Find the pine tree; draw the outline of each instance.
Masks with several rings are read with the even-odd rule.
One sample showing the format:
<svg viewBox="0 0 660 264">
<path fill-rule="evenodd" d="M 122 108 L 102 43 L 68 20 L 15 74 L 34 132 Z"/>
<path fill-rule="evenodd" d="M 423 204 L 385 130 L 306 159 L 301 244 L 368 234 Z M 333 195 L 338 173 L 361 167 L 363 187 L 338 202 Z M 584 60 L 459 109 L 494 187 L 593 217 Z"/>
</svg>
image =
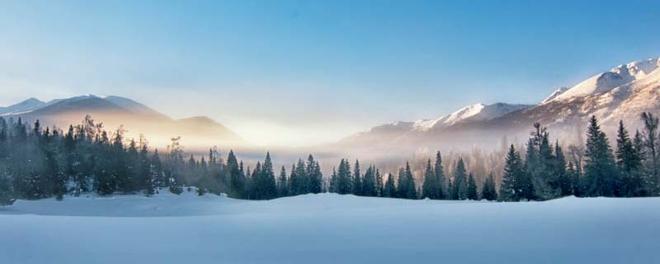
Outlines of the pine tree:
<svg viewBox="0 0 660 264">
<path fill-rule="evenodd" d="M 405 186 L 405 192 L 401 193 L 401 194 L 403 198 L 412 199 L 417 199 L 417 191 L 412 171 L 408 162 L 406 162 L 406 166 L 404 172 L 405 182 L 404 180 Z M 399 186 L 399 191 L 401 191 L 401 189 Z"/>
<path fill-rule="evenodd" d="M 377 196 L 381 197 L 384 196 L 384 185 L 383 178 L 379 170 L 377 168 L 376 171 L 376 188 Z"/>
<path fill-rule="evenodd" d="M 498 199 L 494 178 L 492 172 L 484 182 L 484 184 L 482 188 L 481 198 L 489 201 L 493 201 Z"/>
<path fill-rule="evenodd" d="M 587 139 L 585 155 L 586 158 L 584 168 L 585 169 L 586 191 L 586 196 L 613 196 L 618 195 L 617 184 L 617 171 L 615 165 L 614 158 L 606 136 L 601 130 L 596 118 L 592 116 L 587 134 Z"/>
<path fill-rule="evenodd" d="M 286 173 L 286 170 L 284 166 L 282 166 L 280 172 L 280 174 L 278 178 L 278 193 L 280 197 L 284 197 L 289 195 L 288 189 L 288 185 Z"/>
<path fill-rule="evenodd" d="M 227 159 L 227 170 L 229 177 L 229 187 L 228 196 L 236 198 L 241 198 L 245 197 L 245 187 L 246 181 L 245 176 L 240 168 L 237 160 L 232 150 L 230 150 Z"/>
<path fill-rule="evenodd" d="M 431 160 L 429 159 L 425 170 L 422 191 L 422 198 L 436 199 L 440 198 L 438 193 L 440 190 L 436 175 L 431 166 Z"/>
<path fill-rule="evenodd" d="M 628 133 L 624 126 L 623 121 L 620 121 L 617 136 L 617 148 L 615 153 L 616 161 L 621 177 L 622 184 L 621 189 L 621 196 L 645 196 L 649 194 L 645 188 L 642 174 L 643 174 L 642 170 L 641 157 L 630 138 Z"/>
<path fill-rule="evenodd" d="M 479 200 L 478 192 L 476 182 L 474 178 L 472 173 L 470 173 L 468 178 L 466 194 L 466 198 L 470 200 Z"/>
<path fill-rule="evenodd" d="M 454 179 L 452 182 L 453 191 L 452 192 L 452 200 L 463 200 L 467 199 L 467 175 L 464 162 L 462 158 L 460 158 L 457 163 L 456 168 L 454 172 Z"/>
<path fill-rule="evenodd" d="M 658 193 L 660 190 L 660 154 L 658 149 L 660 144 L 660 135 L 658 131 L 659 119 L 650 113 L 645 112 L 640 115 L 644 125 L 643 139 L 644 151 L 646 158 L 646 170 L 650 176 L 649 179 L 649 185 L 654 189 L 654 193 Z"/>
<path fill-rule="evenodd" d="M 307 167 L 306 172 L 309 178 L 308 183 L 309 181 L 308 192 L 314 193 L 318 193 L 322 192 L 323 176 L 318 162 L 314 160 L 313 156 L 311 154 L 308 156 Z"/>
<path fill-rule="evenodd" d="M 277 190 L 275 177 L 273 169 L 273 166 L 269 152 L 267 152 L 265 160 L 261 171 L 258 178 L 258 184 L 259 188 L 258 189 L 259 193 L 258 195 L 259 199 L 272 199 L 277 197 Z"/>
<path fill-rule="evenodd" d="M 354 164 L 354 170 L 352 180 L 353 178 L 352 187 L 352 193 L 356 195 L 361 195 L 363 194 L 362 187 L 362 179 L 359 162 L 357 159 Z"/>
<path fill-rule="evenodd" d="M 513 144 L 510 147 L 506 157 L 505 162 L 504 172 L 501 185 L 499 194 L 501 200 L 506 201 L 519 201 L 521 198 L 518 181 L 521 177 L 521 174 L 524 174 L 522 166 L 520 157 Z"/>
<path fill-rule="evenodd" d="M 437 184 L 437 199 L 446 199 L 447 197 L 447 193 L 449 189 L 445 186 L 447 185 L 444 173 L 444 169 L 442 163 L 442 159 L 440 151 L 436 152 L 436 157 L 434 166 L 433 170 L 435 174 L 436 178 L 435 181 Z"/>
<path fill-rule="evenodd" d="M 340 162 L 337 173 L 337 193 L 342 194 L 346 194 L 351 193 L 352 189 L 351 182 L 352 181 L 350 173 L 350 167 L 349 162 L 343 159 Z"/>
<path fill-rule="evenodd" d="M 376 170 L 374 166 L 370 166 L 367 170 L 364 176 L 362 183 L 362 195 L 366 196 L 373 197 L 377 196 L 376 183 Z"/>
<path fill-rule="evenodd" d="M 554 167 L 556 176 L 557 182 L 552 185 L 558 188 L 561 196 L 568 196 L 573 194 L 572 185 L 572 180 L 570 176 L 566 171 L 566 159 L 562 149 L 557 141 L 555 144 L 555 154 L 556 162 Z"/>
<path fill-rule="evenodd" d="M 397 197 L 397 193 L 398 193 L 396 186 L 395 186 L 393 177 L 391 173 L 389 173 L 384 187 L 383 194 L 384 197 Z"/>
</svg>

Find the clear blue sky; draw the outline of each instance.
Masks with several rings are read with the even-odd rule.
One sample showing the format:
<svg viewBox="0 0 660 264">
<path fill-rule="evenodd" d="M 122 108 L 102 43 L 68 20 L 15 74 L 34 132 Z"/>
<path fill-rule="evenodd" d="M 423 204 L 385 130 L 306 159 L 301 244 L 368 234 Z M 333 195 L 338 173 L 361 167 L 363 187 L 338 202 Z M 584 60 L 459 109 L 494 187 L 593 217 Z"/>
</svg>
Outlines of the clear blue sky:
<svg viewBox="0 0 660 264">
<path fill-rule="evenodd" d="M 258 143 L 306 144 L 333 140 L 383 122 L 436 117 L 468 104 L 497 102 L 536 103 L 560 86 L 567 86 L 616 65 L 643 58 L 660 56 L 660 1 L 278 1 L 242 1 L 0 1 L 0 106 L 33 96 L 44 100 L 81 94 L 118 95 L 133 98 L 172 116 L 208 115 Z M 266 139 L 269 130 L 277 135 Z"/>
</svg>

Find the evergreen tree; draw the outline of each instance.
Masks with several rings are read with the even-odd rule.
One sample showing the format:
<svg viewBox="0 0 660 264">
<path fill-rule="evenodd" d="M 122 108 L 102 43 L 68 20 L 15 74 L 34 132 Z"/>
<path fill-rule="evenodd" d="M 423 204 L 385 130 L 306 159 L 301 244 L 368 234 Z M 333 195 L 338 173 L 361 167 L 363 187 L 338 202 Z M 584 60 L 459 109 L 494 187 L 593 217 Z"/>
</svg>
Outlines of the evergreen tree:
<svg viewBox="0 0 660 264">
<path fill-rule="evenodd" d="M 357 159 L 354 164 L 354 170 L 352 180 L 353 178 L 352 187 L 352 193 L 356 195 L 362 195 L 362 179 L 359 162 Z"/>
<path fill-rule="evenodd" d="M 620 121 L 617 136 L 617 148 L 615 154 L 616 161 L 622 181 L 621 192 L 621 196 L 645 196 L 649 193 L 645 189 L 645 187 L 642 175 L 643 174 L 642 170 L 641 157 L 630 138 L 628 133 L 624 126 L 623 121 Z"/>
<path fill-rule="evenodd" d="M 555 152 L 556 162 L 554 168 L 557 181 L 554 185 L 558 188 L 561 196 L 565 196 L 572 195 L 573 193 L 572 180 L 570 176 L 566 170 L 566 159 L 562 149 L 557 141 L 555 144 Z"/>
<path fill-rule="evenodd" d="M 498 199 L 497 194 L 494 178 L 492 172 L 484 182 L 482 189 L 481 198 L 489 201 L 493 201 Z"/>
<path fill-rule="evenodd" d="M 284 166 L 282 166 L 280 172 L 280 174 L 278 178 L 278 193 L 280 197 L 284 197 L 289 195 L 288 185 L 286 173 L 286 170 Z"/>
<path fill-rule="evenodd" d="M 645 112 L 640 115 L 644 125 L 643 142 L 646 165 L 646 170 L 650 176 L 649 179 L 649 183 L 655 191 L 653 192 L 658 193 L 660 190 L 660 168 L 660 154 L 658 150 L 660 143 L 660 135 L 658 131 L 659 119 L 650 113 Z"/>
<path fill-rule="evenodd" d="M 362 195 L 364 196 L 368 196 L 373 197 L 377 196 L 376 183 L 376 171 L 375 167 L 371 166 L 370 166 L 367 170 L 362 181 Z"/>
<path fill-rule="evenodd" d="M 315 160 L 311 154 L 308 156 L 307 167 L 307 174 L 309 178 L 309 183 L 308 192 L 313 193 L 318 193 L 322 192 L 323 176 L 320 168 L 320 164 Z"/>
<path fill-rule="evenodd" d="M 338 193 L 338 178 L 337 174 L 336 169 L 337 168 L 333 167 L 332 174 L 330 178 L 329 188 L 329 192 L 334 193 Z"/>
<path fill-rule="evenodd" d="M 444 173 L 444 169 L 442 163 L 442 159 L 440 151 L 436 152 L 436 157 L 434 166 L 433 170 L 436 177 L 435 181 L 437 185 L 438 190 L 437 191 L 437 199 L 446 199 L 447 197 L 447 192 L 448 188 L 446 186 L 446 181 Z"/>
<path fill-rule="evenodd" d="M 422 198 L 436 199 L 440 198 L 439 192 L 440 190 L 436 175 L 431 165 L 431 160 L 429 159 L 425 170 L 422 191 Z"/>
<path fill-rule="evenodd" d="M 384 197 L 397 197 L 397 193 L 398 193 L 397 189 L 394 183 L 394 180 L 391 173 L 389 173 L 384 187 L 383 194 Z"/>
<path fill-rule="evenodd" d="M 472 173 L 470 173 L 468 178 L 467 189 L 467 193 L 466 195 L 467 199 L 472 200 L 479 200 L 479 197 L 476 182 L 474 178 Z"/>
<path fill-rule="evenodd" d="M 585 169 L 586 191 L 586 196 L 614 196 L 618 195 L 617 184 L 618 186 L 617 176 L 617 172 L 612 151 L 609 145 L 606 135 L 602 132 L 595 116 L 592 116 L 587 134 L 587 139 L 585 155 L 586 158 L 584 168 Z"/>
<path fill-rule="evenodd" d="M 520 175 L 524 174 L 522 163 L 520 156 L 516 151 L 513 143 L 510 147 L 506 157 L 505 162 L 504 172 L 501 185 L 499 194 L 501 200 L 506 201 L 518 201 L 521 199 L 521 195 L 518 181 L 523 177 Z"/>
<path fill-rule="evenodd" d="M 376 188 L 377 196 L 381 197 L 384 196 L 384 185 L 383 178 L 379 170 L 377 168 L 376 171 Z"/>
<path fill-rule="evenodd" d="M 349 162 L 343 159 L 340 162 L 337 173 L 337 193 L 342 194 L 346 194 L 351 193 L 352 189 L 351 182 L 352 181 L 350 173 L 350 167 Z"/>
<path fill-rule="evenodd" d="M 467 199 L 467 174 L 464 162 L 462 158 L 460 158 L 457 163 L 456 168 L 454 172 L 454 179 L 452 183 L 453 190 L 452 193 L 452 200 L 463 200 Z"/>
<path fill-rule="evenodd" d="M 229 177 L 229 187 L 230 187 L 228 195 L 235 198 L 241 198 L 245 197 L 245 187 L 246 181 L 245 176 L 240 168 L 237 160 L 232 150 L 230 150 L 227 159 L 227 170 Z"/>
</svg>

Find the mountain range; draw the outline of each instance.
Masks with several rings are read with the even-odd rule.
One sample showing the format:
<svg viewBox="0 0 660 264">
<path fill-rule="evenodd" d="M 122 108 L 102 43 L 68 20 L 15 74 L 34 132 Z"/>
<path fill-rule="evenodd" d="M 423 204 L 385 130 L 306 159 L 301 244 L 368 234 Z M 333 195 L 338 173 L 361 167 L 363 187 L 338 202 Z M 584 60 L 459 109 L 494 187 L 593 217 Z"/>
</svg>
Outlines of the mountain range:
<svg viewBox="0 0 660 264">
<path fill-rule="evenodd" d="M 604 129 L 613 139 L 618 120 L 623 120 L 632 131 L 640 126 L 639 115 L 644 111 L 660 114 L 660 58 L 653 58 L 620 65 L 609 70 L 595 75 L 570 87 L 561 87 L 536 105 L 502 103 L 486 104 L 478 103 L 464 107 L 452 113 L 434 118 L 412 121 L 400 121 L 376 126 L 366 131 L 349 136 L 330 146 L 342 152 L 355 152 L 363 150 L 373 153 L 389 153 L 395 150 L 417 151 L 423 149 L 489 147 L 499 147 L 506 143 L 524 143 L 534 122 L 538 122 L 547 127 L 553 137 L 559 139 L 564 143 L 575 143 L 583 141 L 582 137 L 589 117 L 595 114 Z M 229 129 L 209 118 L 201 116 L 182 119 L 174 119 L 140 103 L 127 98 L 115 96 L 100 97 L 91 95 L 45 101 L 34 98 L 6 107 L 0 107 L 0 116 L 11 118 L 21 117 L 29 122 L 39 119 L 42 123 L 62 127 L 78 123 L 87 115 L 103 122 L 107 129 L 113 130 L 121 126 L 127 129 L 128 136 L 136 138 L 143 133 L 154 145 L 166 145 L 172 137 L 181 136 L 183 144 L 190 147 L 207 147 L 213 144 L 224 147 L 243 146 L 247 143 Z"/>
<path fill-rule="evenodd" d="M 558 138 L 565 143 L 581 143 L 588 118 L 595 114 L 604 129 L 612 139 L 619 120 L 623 120 L 631 130 L 640 127 L 639 114 L 645 111 L 658 114 L 660 110 L 660 58 L 653 58 L 620 65 L 609 70 L 595 75 L 573 86 L 559 88 L 538 104 L 530 105 L 500 103 L 490 104 L 476 104 L 464 107 L 451 114 L 432 119 L 412 121 L 402 121 L 376 126 L 367 131 L 352 135 L 341 140 L 339 145 L 357 148 L 365 148 L 371 151 L 378 150 L 382 152 L 402 148 L 414 151 L 424 148 L 470 148 L 477 145 L 481 147 L 487 146 L 498 147 L 505 142 L 524 142 L 533 124 L 538 122 L 547 127 L 554 138 Z"/>
<path fill-rule="evenodd" d="M 122 126 L 126 131 L 127 137 L 136 138 L 144 134 L 151 144 L 158 146 L 166 146 L 173 137 L 181 137 L 181 142 L 190 147 L 206 147 L 214 145 L 223 146 L 231 146 L 244 145 L 245 143 L 239 136 L 229 129 L 209 118 L 204 116 L 179 119 L 173 119 L 145 105 L 127 98 L 115 96 L 100 97 L 92 95 L 86 95 L 62 99 L 57 99 L 46 102 L 33 98 L 21 102 L 7 107 L 0 107 L 0 116 L 7 118 L 22 118 L 28 122 L 33 122 L 38 119 L 45 125 L 65 128 L 72 124 L 79 124 L 87 114 L 94 119 L 102 123 L 106 129 L 112 131 Z"/>
</svg>

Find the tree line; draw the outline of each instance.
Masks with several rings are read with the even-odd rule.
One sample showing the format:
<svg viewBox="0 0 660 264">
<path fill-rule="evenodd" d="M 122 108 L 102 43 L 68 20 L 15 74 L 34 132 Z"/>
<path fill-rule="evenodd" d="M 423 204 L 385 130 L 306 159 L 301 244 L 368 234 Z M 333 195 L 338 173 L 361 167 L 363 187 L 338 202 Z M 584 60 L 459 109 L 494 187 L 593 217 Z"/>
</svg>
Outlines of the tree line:
<svg viewBox="0 0 660 264">
<path fill-rule="evenodd" d="M 643 130 L 631 135 L 620 121 L 614 149 L 594 116 L 590 120 L 581 158 L 568 161 L 558 141 L 552 143 L 549 132 L 539 124 L 535 124 L 525 148 L 524 155 L 511 144 L 505 157 L 501 180 L 496 182 L 493 171 L 478 184 L 475 175 L 467 170 L 463 158 L 459 158 L 452 166 L 451 174 L 446 173 L 440 151 L 426 162 L 421 179 L 417 180 L 408 162 L 395 173 L 382 174 L 376 166 L 370 164 L 363 172 L 358 159 L 352 163 L 343 158 L 328 177 L 324 177 L 318 161 L 311 155 L 292 164 L 289 171 L 282 165 L 277 176 L 269 153 L 252 168 L 239 161 L 233 151 L 229 151 L 225 160 L 214 147 L 203 158 L 187 157 L 179 143 L 180 138 L 174 138 L 164 151 L 150 150 L 145 138 L 126 140 L 122 127 L 109 133 L 103 126 L 87 115 L 81 124 L 69 126 L 66 131 L 55 128 L 43 128 L 38 120 L 29 126 L 21 118 L 6 120 L 0 116 L 0 204 L 10 204 L 16 199 L 36 199 L 93 193 L 102 195 L 143 193 L 148 196 L 166 190 L 179 195 L 185 188 L 193 187 L 201 195 L 206 193 L 225 194 L 233 198 L 258 200 L 312 193 L 328 192 L 363 196 L 413 199 L 484 200 L 514 201 L 527 200 L 545 200 L 572 195 L 580 197 L 606 196 L 613 197 L 642 197 L 660 195 L 658 118 L 649 113 L 642 113 Z"/>
</svg>

